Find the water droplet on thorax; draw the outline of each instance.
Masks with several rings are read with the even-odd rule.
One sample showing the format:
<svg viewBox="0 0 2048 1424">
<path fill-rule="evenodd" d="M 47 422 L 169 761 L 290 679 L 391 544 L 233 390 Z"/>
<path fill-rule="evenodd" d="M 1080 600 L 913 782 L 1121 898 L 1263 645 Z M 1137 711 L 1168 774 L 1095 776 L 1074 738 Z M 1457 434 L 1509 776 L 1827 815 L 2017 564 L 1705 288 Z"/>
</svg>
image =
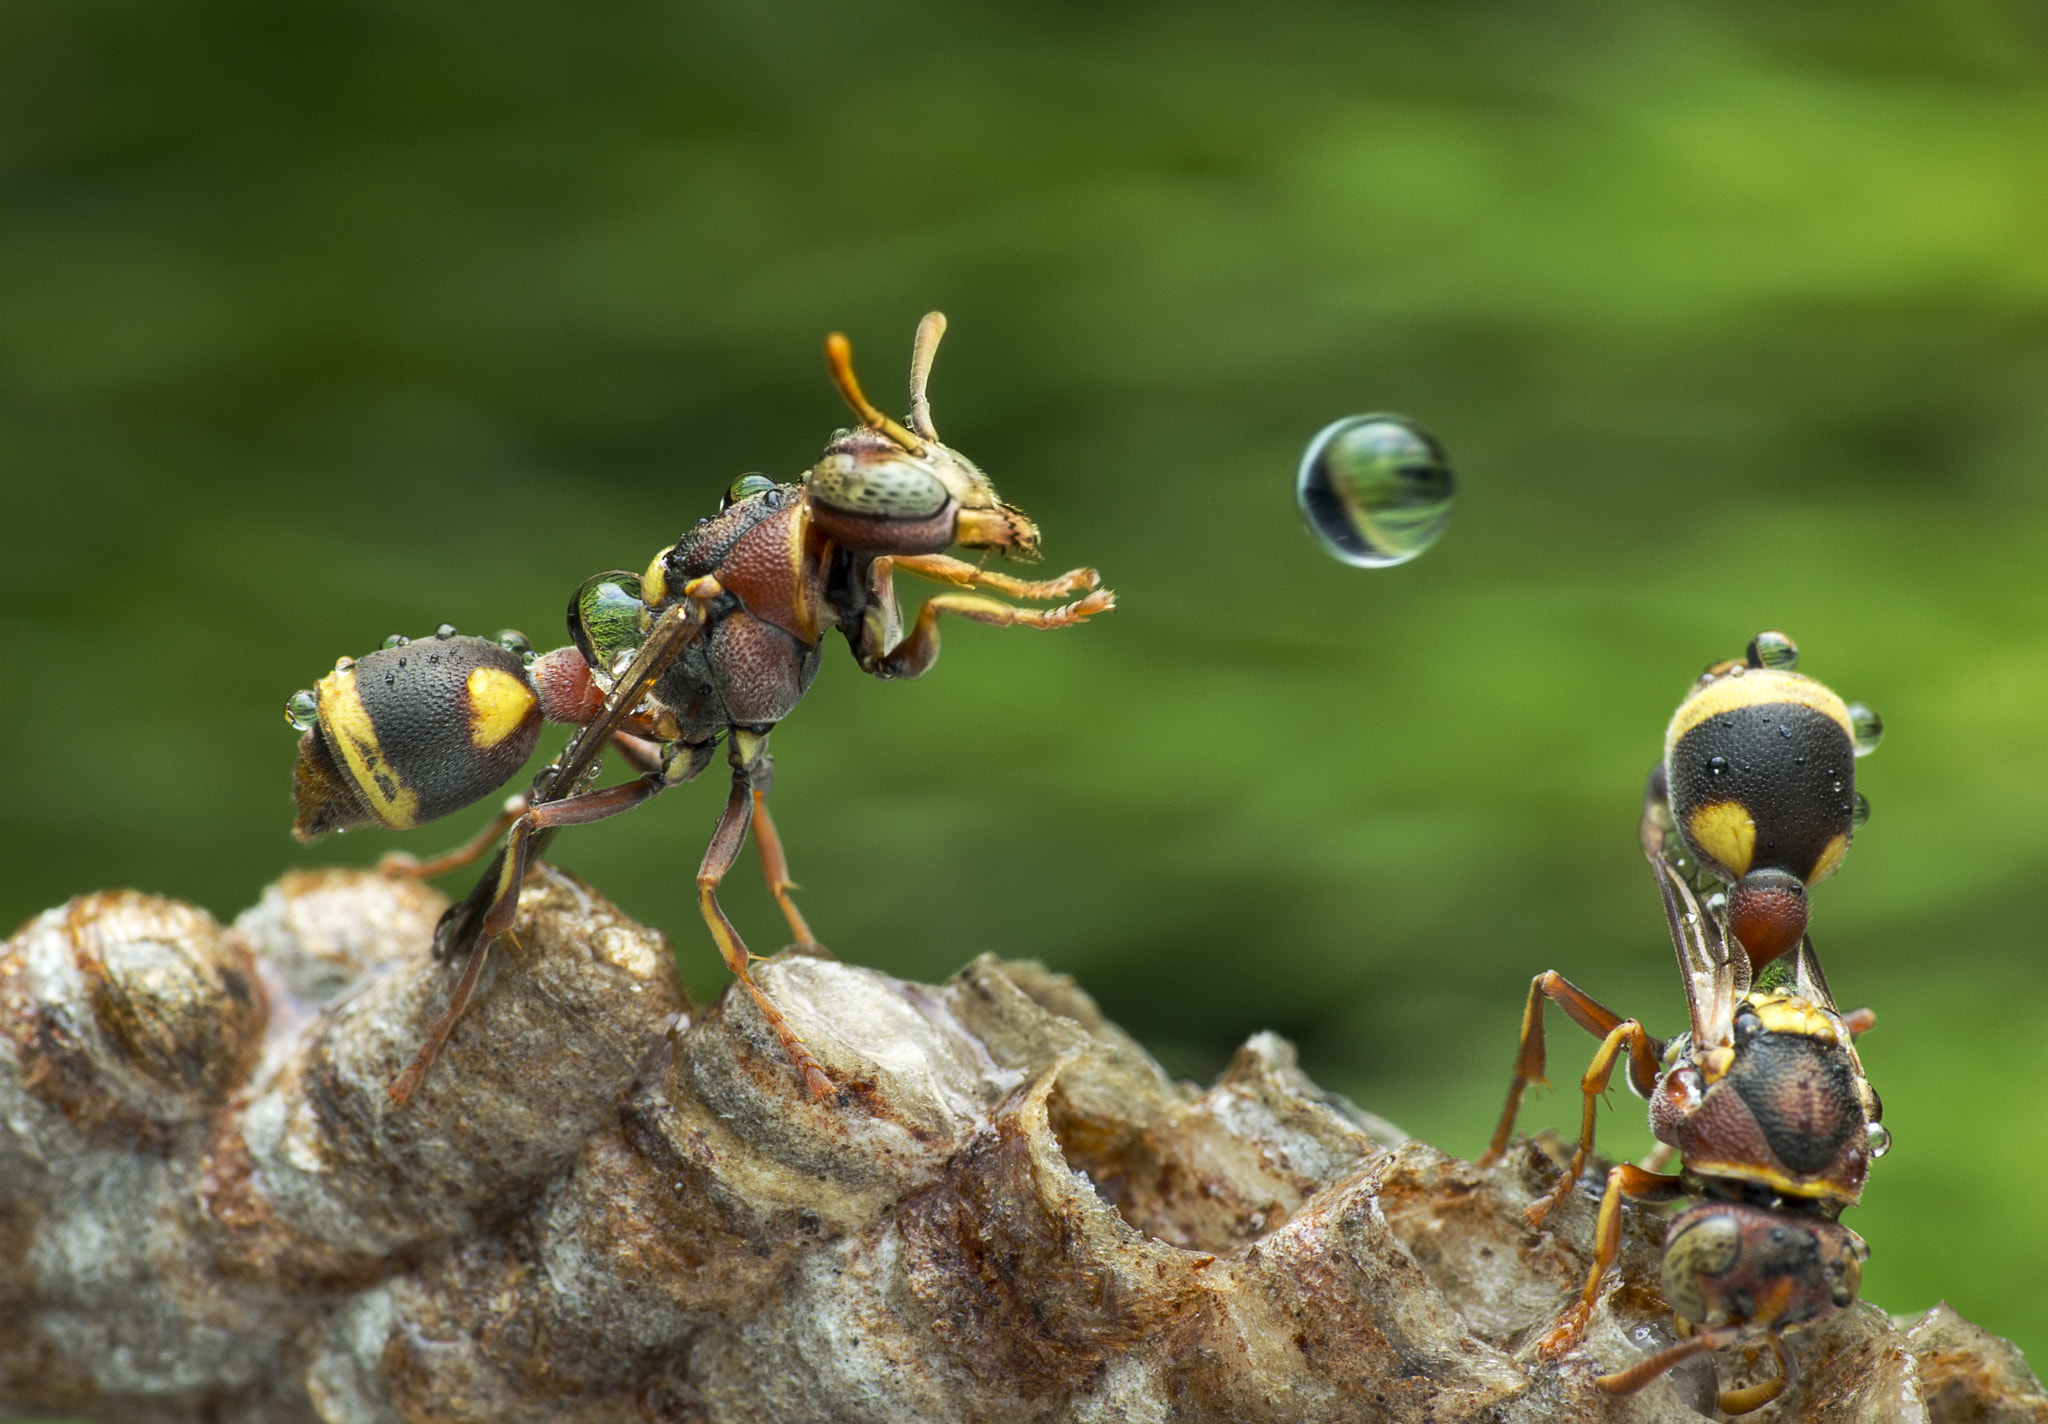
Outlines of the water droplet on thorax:
<svg viewBox="0 0 2048 1424">
<path fill-rule="evenodd" d="M 1797 646 L 1787 634 L 1773 630 L 1758 632 L 1749 642 L 1746 653 L 1748 665 L 1755 668 L 1767 668 L 1789 671 L 1796 669 L 1799 658 Z"/>
<path fill-rule="evenodd" d="M 288 699 L 286 710 L 286 720 L 295 731 L 304 732 L 312 730 L 318 723 L 318 704 L 315 695 L 309 690 L 298 690 Z"/>
<path fill-rule="evenodd" d="M 1866 755 L 1875 750 L 1882 738 L 1884 729 L 1881 717 L 1865 703 L 1850 703 L 1847 709 L 1851 723 L 1854 754 L 1859 757 Z"/>
<path fill-rule="evenodd" d="M 1386 413 L 1347 417 L 1326 427 L 1312 440 L 1303 457 L 1297 477 L 1297 500 L 1312 533 L 1334 557 L 1359 567 L 1387 567 L 1407 562 L 1427 550 L 1442 533 L 1453 510 L 1455 475 L 1442 448 L 1426 431 L 1405 418 Z"/>
<path fill-rule="evenodd" d="M 1873 1159 L 1882 1157 L 1889 1151 L 1891 1144 L 1891 1134 L 1881 1123 L 1870 1123 L 1867 1128 L 1867 1141 L 1870 1154 Z"/>
</svg>

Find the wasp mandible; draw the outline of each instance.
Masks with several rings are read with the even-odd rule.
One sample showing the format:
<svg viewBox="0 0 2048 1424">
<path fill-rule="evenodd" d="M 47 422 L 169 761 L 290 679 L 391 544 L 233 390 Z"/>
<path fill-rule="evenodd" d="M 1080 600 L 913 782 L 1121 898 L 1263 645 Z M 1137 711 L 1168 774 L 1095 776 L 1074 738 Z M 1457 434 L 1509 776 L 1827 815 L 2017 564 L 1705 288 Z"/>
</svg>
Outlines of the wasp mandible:
<svg viewBox="0 0 2048 1424">
<path fill-rule="evenodd" d="M 706 770 L 723 740 L 732 788 L 697 873 L 699 907 L 717 948 L 817 1097 L 832 1092 L 830 1079 L 750 973 L 751 956 L 715 894 L 752 828 L 767 882 L 800 947 L 817 943 L 789 895 L 794 886 L 764 798 L 772 785 L 769 733 L 799 702 L 817 672 L 823 635 L 839 630 L 862 670 L 881 679 L 921 677 L 937 660 L 942 613 L 996 626 L 1062 629 L 1115 607 L 1094 569 L 1079 568 L 1043 582 L 1016 579 L 944 553 L 952 546 L 1036 559 L 1040 532 L 969 459 L 940 442 L 930 414 L 926 382 L 946 321 L 935 311 L 921 321 L 913 350 L 908 426 L 883 415 L 860 390 L 845 337 L 835 333 L 825 343 L 830 374 L 861 425 L 838 433 L 803 478 L 787 484 L 748 474 L 729 487 L 720 510 L 654 556 L 640 575 L 618 570 L 586 580 L 569 605 L 570 646 L 535 656 L 515 633 L 490 641 L 443 630 L 416 643 L 393 637 L 378 651 L 350 661 L 288 702 L 288 718 L 300 731 L 294 834 L 302 841 L 365 824 L 406 830 L 474 803 L 518 773 L 547 721 L 578 727 L 567 748 L 467 847 L 427 862 L 386 858 L 393 873 L 431 876 L 472 862 L 505 835 L 494 862 L 437 928 L 436 954 L 467 959 L 450 999 L 414 1060 L 388 1087 L 390 1100 L 402 1105 L 418 1087 L 468 1003 L 492 943 L 511 930 L 523 876 L 557 829 L 613 817 Z M 929 597 L 905 632 L 892 581 L 900 571 L 966 590 Z M 592 784 L 607 745 L 640 775 L 602 789 Z M 1023 608 L 985 593 L 1036 602 L 1084 595 L 1057 608 Z"/>
</svg>

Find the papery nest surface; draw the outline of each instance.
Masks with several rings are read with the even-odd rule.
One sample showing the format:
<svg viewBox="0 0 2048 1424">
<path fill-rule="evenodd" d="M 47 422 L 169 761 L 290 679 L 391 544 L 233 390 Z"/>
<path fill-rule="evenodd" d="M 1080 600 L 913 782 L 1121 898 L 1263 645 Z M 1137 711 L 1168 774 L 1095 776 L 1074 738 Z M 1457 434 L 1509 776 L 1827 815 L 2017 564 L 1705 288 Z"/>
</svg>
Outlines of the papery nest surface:
<svg viewBox="0 0 2048 1424">
<path fill-rule="evenodd" d="M 1552 1365 L 1533 1343 L 1577 1292 L 1590 1258 L 1594 1200 L 1577 1194 L 1536 1231 L 1520 1215 L 1557 1171 L 1541 1143 L 1521 1143 L 1491 1172 L 1447 1157 L 1309 1082 L 1283 1039 L 1255 1035 L 1208 1091 L 1171 1079 L 1070 980 L 1034 964 L 978 959 L 942 986 L 919 985 L 822 957 L 781 956 L 756 971 L 840 1089 L 813 1101 L 746 995 L 690 1005 L 665 942 L 567 873 L 543 866 L 523 893 L 518 924 L 426 1085 L 403 1111 L 383 1094 L 445 999 L 454 971 L 428 955 L 442 897 L 418 884 L 351 870 L 289 874 L 226 930 L 200 909 L 127 891 L 86 896 L 34 919 L 0 949 L 0 1413 L 23 1418 L 191 1421 L 629 1420 L 907 1424 L 911 1421 L 1698 1421 L 1720 1388 L 1769 1369 L 1768 1351 L 1701 1359 L 1625 1399 L 1602 1396 L 1592 1380 L 1674 1339 L 1656 1282 L 1663 1217 L 1629 1207 L 1623 1261 L 1578 1353 Z M 1758 1421 L 2048 1421 L 2048 1401 L 2017 1352 L 1947 1309 L 1895 1322 L 1868 1301 L 1797 1337 L 1801 1377 Z"/>
</svg>

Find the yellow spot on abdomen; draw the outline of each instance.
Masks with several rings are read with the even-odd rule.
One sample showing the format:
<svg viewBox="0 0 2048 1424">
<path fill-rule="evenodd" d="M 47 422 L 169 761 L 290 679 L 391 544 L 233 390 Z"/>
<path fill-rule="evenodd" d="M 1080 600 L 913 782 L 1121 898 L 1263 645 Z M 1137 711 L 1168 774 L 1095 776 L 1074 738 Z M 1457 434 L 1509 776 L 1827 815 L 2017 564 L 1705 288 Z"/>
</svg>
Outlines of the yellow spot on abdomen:
<svg viewBox="0 0 2048 1424">
<path fill-rule="evenodd" d="M 534 711 L 537 702 L 533 691 L 519 678 L 501 669 L 481 665 L 473 670 L 466 681 L 470 706 L 469 729 L 472 743 L 482 750 L 493 748 L 520 729 Z"/>
<path fill-rule="evenodd" d="M 1752 816 L 1738 801 L 1722 801 L 1698 808 L 1688 817 L 1686 829 L 1689 838 L 1700 851 L 1738 878 L 1747 873 L 1754 853 L 1756 826 Z"/>
<path fill-rule="evenodd" d="M 357 692 L 354 671 L 333 673 L 322 679 L 316 687 L 320 721 L 331 742 L 339 749 L 352 777 L 380 821 L 393 829 L 409 829 L 419 823 L 418 793 L 406 786 L 383 754 L 375 727 Z"/>
<path fill-rule="evenodd" d="M 1840 867 L 1849 847 L 1849 837 L 1838 834 L 1830 839 L 1818 858 L 1812 873 L 1808 878 L 1809 883 L 1817 883 L 1831 875 Z"/>
</svg>

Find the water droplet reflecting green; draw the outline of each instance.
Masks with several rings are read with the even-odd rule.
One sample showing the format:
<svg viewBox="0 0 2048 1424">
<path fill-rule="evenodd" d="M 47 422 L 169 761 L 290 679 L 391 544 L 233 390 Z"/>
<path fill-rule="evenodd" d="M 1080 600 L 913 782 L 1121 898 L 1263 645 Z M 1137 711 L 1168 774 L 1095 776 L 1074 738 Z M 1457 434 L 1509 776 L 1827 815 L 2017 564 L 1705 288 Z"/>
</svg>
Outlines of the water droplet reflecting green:
<svg viewBox="0 0 2048 1424">
<path fill-rule="evenodd" d="M 1847 709 L 1851 724 L 1855 756 L 1861 757 L 1876 749 L 1882 738 L 1884 729 L 1882 720 L 1878 714 L 1867 705 L 1859 702 L 1849 704 Z"/>
<path fill-rule="evenodd" d="M 524 658 L 532 654 L 533 650 L 529 641 L 522 633 L 513 629 L 504 629 L 497 633 L 492 640 L 499 646 Z"/>
<path fill-rule="evenodd" d="M 393 649 L 410 645 L 410 639 L 402 634 L 394 633 L 384 638 L 380 646 L 384 649 Z"/>
<path fill-rule="evenodd" d="M 1891 1134 L 1881 1123 L 1870 1123 L 1867 1127 L 1867 1142 L 1870 1155 L 1873 1159 L 1882 1157 L 1889 1151 L 1891 1144 Z"/>
<path fill-rule="evenodd" d="M 1856 793 L 1853 799 L 1851 817 L 1852 828 L 1861 828 L 1868 820 L 1870 816 L 1870 804 L 1867 798 L 1861 793 Z"/>
<path fill-rule="evenodd" d="M 761 473 L 749 473 L 741 476 L 728 488 L 721 502 L 721 508 L 727 508 L 742 501 L 775 488 L 775 481 Z"/>
<path fill-rule="evenodd" d="M 1790 671 L 1797 668 L 1799 657 L 1797 646 L 1789 636 L 1779 631 L 1769 630 L 1757 633 L 1747 645 L 1747 662 L 1750 667 Z"/>
<path fill-rule="evenodd" d="M 291 695 L 286 706 L 286 720 L 295 731 L 304 732 L 312 730 L 318 721 L 318 704 L 315 695 L 309 690 L 302 689 Z"/>
<path fill-rule="evenodd" d="M 1402 416 L 1369 413 L 1340 420 L 1322 430 L 1306 449 L 1297 478 L 1297 500 L 1312 532 L 1333 556 L 1359 567 L 1387 567 L 1406 562 L 1427 550 L 1445 530 L 1453 507 L 1456 480 L 1444 451 L 1432 436 Z"/>
<path fill-rule="evenodd" d="M 441 640 L 446 640 L 456 636 L 457 630 L 452 623 L 442 623 L 435 629 L 434 638 Z"/>
<path fill-rule="evenodd" d="M 355 660 L 351 657 L 345 657 L 338 658 L 334 666 L 334 671 L 339 674 L 351 672 L 355 665 Z"/>
<path fill-rule="evenodd" d="M 568 619 L 571 635 L 601 687 L 610 692 L 616 670 L 639 647 L 649 623 L 648 611 L 640 596 L 643 587 L 639 576 L 629 571 L 611 571 L 588 578 L 580 587 L 569 608 Z"/>
</svg>

